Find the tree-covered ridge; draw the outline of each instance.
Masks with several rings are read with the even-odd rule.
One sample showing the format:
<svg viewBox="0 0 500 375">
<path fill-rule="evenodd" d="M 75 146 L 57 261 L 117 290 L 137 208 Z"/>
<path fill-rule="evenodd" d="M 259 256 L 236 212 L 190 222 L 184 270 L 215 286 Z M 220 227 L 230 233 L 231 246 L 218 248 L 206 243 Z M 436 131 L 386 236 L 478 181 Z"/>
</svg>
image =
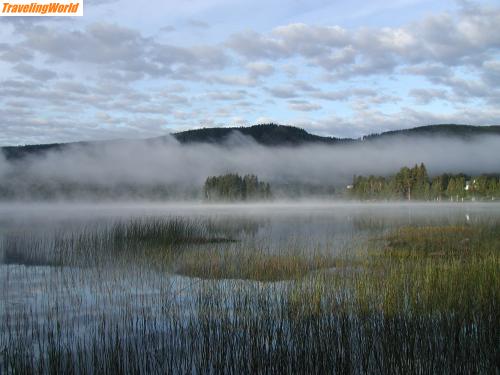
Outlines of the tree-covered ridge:
<svg viewBox="0 0 500 375">
<path fill-rule="evenodd" d="M 337 138 L 320 136 L 309 133 L 305 130 L 297 127 L 270 123 L 271 124 L 261 124 L 248 127 L 210 128 L 206 128 L 190 130 L 172 134 L 180 143 L 221 143 L 228 139 L 233 132 L 238 132 L 246 136 L 253 138 L 257 143 L 268 146 L 289 145 L 299 145 L 307 143 L 319 143 L 332 144 L 343 140 Z"/>
<path fill-rule="evenodd" d="M 327 137 L 312 134 L 301 128 L 291 126 L 272 124 L 261 124 L 248 127 L 204 128 L 175 133 L 171 135 L 183 144 L 192 143 L 204 143 L 223 144 L 234 132 L 238 132 L 253 139 L 257 143 L 267 146 L 295 146 L 309 144 L 318 144 L 333 145 L 341 143 L 350 143 L 355 144 L 366 141 L 384 140 L 396 136 L 414 137 L 425 136 L 434 136 L 456 137 L 464 139 L 469 139 L 479 136 L 500 135 L 500 126 L 477 126 L 446 124 L 424 126 L 368 135 L 359 139 Z M 50 151 L 61 151 L 75 145 L 83 146 L 92 145 L 99 143 L 104 144 L 126 142 L 120 139 L 115 141 L 85 142 L 62 143 L 16 146 L 1 147 L 0 152 L 9 160 L 16 160 L 31 156 L 38 156 Z M 164 139 L 164 136 L 141 141 L 148 142 Z"/>
<path fill-rule="evenodd" d="M 379 133 L 375 133 L 362 137 L 363 140 L 375 140 L 386 139 L 391 137 L 402 136 L 408 137 L 413 136 L 426 136 L 433 137 L 437 136 L 461 138 L 466 140 L 478 136 L 483 136 L 500 135 L 500 125 L 482 126 L 447 124 L 439 124 L 435 125 L 420 126 L 413 128 L 390 131 Z"/>
<path fill-rule="evenodd" d="M 352 198 L 364 200 L 372 200 L 376 199 L 387 200 L 449 200 L 453 201 L 470 200 L 494 200 L 500 198 L 500 181 L 498 176 L 491 175 L 469 176 L 462 174 L 442 174 L 431 179 L 423 163 L 412 168 L 404 167 L 396 174 L 390 177 L 376 176 L 355 176 L 349 190 Z"/>
<path fill-rule="evenodd" d="M 270 185 L 271 184 L 260 181 L 256 175 L 246 175 L 242 177 L 237 174 L 230 173 L 219 176 L 212 176 L 207 178 L 203 188 L 203 192 L 205 199 L 213 201 L 224 200 L 228 201 L 263 200 L 271 199 L 272 195 Z"/>
</svg>

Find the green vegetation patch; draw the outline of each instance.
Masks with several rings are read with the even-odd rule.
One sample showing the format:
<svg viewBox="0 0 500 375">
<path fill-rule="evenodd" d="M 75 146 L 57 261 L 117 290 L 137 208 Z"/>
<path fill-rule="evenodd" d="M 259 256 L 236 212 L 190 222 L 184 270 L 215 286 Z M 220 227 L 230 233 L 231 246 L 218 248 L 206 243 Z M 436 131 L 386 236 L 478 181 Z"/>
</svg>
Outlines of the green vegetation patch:
<svg viewBox="0 0 500 375">
<path fill-rule="evenodd" d="M 345 288 L 352 288 L 353 292 L 351 303 L 361 312 L 379 311 L 391 315 L 411 315 L 456 314 L 469 318 L 480 316 L 488 320 L 497 315 L 500 302 L 500 228 L 496 225 L 486 225 L 468 226 L 404 227 L 394 230 L 385 237 L 385 245 L 381 245 L 380 241 L 375 241 L 361 273 L 345 283 Z"/>
<path fill-rule="evenodd" d="M 488 253 L 496 253 L 500 247 L 500 226 L 480 225 L 482 226 L 408 226 L 397 229 L 388 234 L 385 238 L 387 244 L 384 250 L 384 255 L 394 257 L 403 256 L 412 256 L 416 257 L 425 256 L 431 256 L 435 257 L 444 256 L 457 256 L 461 257 L 470 256 L 479 256 Z"/>
<path fill-rule="evenodd" d="M 332 256 L 324 255 L 309 255 L 291 252 L 287 254 L 272 254 L 252 249 L 242 250 L 213 250 L 189 251 L 182 254 L 177 260 L 176 273 L 187 276 L 209 279 L 237 279 L 263 281 L 275 281 L 295 279 L 305 276 L 312 271 L 342 266 L 343 261 Z"/>
</svg>

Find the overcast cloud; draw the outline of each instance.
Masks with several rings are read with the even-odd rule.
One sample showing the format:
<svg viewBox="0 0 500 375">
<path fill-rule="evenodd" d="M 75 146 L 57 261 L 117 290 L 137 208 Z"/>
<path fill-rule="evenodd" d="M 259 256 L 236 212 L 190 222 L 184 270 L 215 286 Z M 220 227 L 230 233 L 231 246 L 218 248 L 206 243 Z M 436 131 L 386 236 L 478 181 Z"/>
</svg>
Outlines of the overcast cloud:
<svg viewBox="0 0 500 375">
<path fill-rule="evenodd" d="M 494 2 L 402 0 L 392 2 L 378 1 L 334 5 L 324 1 L 267 3 L 217 0 L 203 0 L 180 5 L 170 1 L 148 1 L 148 10 L 131 1 L 85 2 L 85 16 L 81 18 L 4 18 L 0 24 L 0 145 L 7 145 L 118 138 L 143 138 L 196 127 L 248 125 L 267 120 L 300 126 L 318 134 L 349 137 L 399 128 L 437 123 L 500 124 L 500 6 Z M 265 9 L 267 14 L 257 17 L 257 9 Z"/>
</svg>

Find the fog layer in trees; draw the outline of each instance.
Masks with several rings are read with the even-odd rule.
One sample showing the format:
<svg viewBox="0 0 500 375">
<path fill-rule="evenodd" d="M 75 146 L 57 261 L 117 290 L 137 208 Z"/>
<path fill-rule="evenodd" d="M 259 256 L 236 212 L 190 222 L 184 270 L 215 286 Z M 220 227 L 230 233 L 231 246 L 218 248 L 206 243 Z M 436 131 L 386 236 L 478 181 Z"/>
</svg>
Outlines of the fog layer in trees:
<svg viewBox="0 0 500 375">
<path fill-rule="evenodd" d="M 344 191 L 346 186 L 352 183 L 353 175 L 366 176 L 389 176 L 397 172 L 401 166 L 424 162 L 430 178 L 446 173 L 456 174 L 463 173 L 471 176 L 500 173 L 500 158 L 495 156 L 500 146 L 500 136 L 476 137 L 471 140 L 434 137 L 404 138 L 392 137 L 383 141 L 360 142 L 355 144 L 284 146 L 264 146 L 236 132 L 223 144 L 181 144 L 173 138 L 167 137 L 158 141 L 125 141 L 85 145 L 77 145 L 18 160 L 7 161 L 0 155 L 0 198 L 4 200 L 47 199 L 199 199 L 203 198 L 202 188 L 207 176 L 217 176 L 231 171 L 240 175 L 255 175 L 272 185 L 274 198 L 320 196 L 331 196 L 336 191 Z"/>
<path fill-rule="evenodd" d="M 491 200 L 500 199 L 500 182 L 497 175 L 468 176 L 464 174 L 450 174 L 446 173 L 430 178 L 426 166 L 422 163 L 411 168 L 403 167 L 395 175 L 388 177 L 371 175 L 367 177 L 355 175 L 353 183 L 348 189 L 350 197 L 363 200 L 440 200 L 447 199 L 453 201 L 468 199 L 473 200 Z"/>
<path fill-rule="evenodd" d="M 218 200 L 241 201 L 250 200 L 250 201 L 270 199 L 272 196 L 270 184 L 260 181 L 256 175 L 246 175 L 242 177 L 237 174 L 224 174 L 226 175 L 208 177 L 205 182 L 203 189 L 204 197 L 207 200 Z"/>
</svg>

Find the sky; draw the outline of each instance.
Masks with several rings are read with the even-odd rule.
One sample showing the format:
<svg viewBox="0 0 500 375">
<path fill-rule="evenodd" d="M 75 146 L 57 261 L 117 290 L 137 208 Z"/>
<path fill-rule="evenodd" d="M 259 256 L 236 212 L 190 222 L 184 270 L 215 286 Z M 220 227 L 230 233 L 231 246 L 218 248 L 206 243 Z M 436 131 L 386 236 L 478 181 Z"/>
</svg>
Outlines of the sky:
<svg viewBox="0 0 500 375">
<path fill-rule="evenodd" d="M 147 138 L 200 127 L 243 126 L 271 122 L 298 126 L 316 134 L 340 137 L 355 137 L 384 131 L 438 123 L 454 123 L 480 125 L 500 124 L 500 5 L 499 1 L 355 0 L 331 0 L 245 1 L 233 0 L 147 1 L 84 0 L 84 17 L 0 17 L 0 146 L 124 138 Z"/>
</svg>

